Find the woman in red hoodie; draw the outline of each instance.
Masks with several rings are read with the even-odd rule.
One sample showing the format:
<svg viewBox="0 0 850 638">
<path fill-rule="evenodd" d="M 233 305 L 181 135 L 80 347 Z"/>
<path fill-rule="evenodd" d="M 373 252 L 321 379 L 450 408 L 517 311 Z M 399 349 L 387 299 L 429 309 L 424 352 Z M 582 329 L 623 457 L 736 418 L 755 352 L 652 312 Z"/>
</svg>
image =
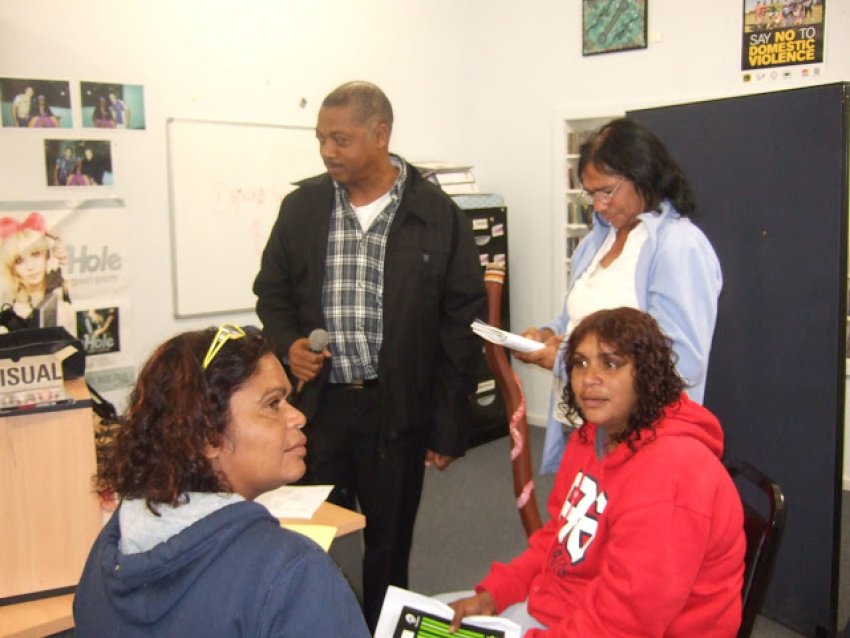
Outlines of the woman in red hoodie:
<svg viewBox="0 0 850 638">
<path fill-rule="evenodd" d="M 720 461 L 723 450 L 723 432 L 715 416 L 686 396 L 682 379 L 677 375 L 670 343 L 649 315 L 629 307 L 596 312 L 583 320 L 570 336 L 565 359 L 570 380 L 562 397 L 568 410 L 584 419 L 585 424 L 571 436 L 547 505 L 552 519 L 529 539 L 529 548 L 508 564 L 494 563 L 473 596 L 453 602 L 455 629 L 467 615 L 496 613 L 518 620 L 527 630 L 524 637 L 599 637 L 734 638 L 740 623 L 745 542 L 741 502 L 737 490 Z"/>
</svg>

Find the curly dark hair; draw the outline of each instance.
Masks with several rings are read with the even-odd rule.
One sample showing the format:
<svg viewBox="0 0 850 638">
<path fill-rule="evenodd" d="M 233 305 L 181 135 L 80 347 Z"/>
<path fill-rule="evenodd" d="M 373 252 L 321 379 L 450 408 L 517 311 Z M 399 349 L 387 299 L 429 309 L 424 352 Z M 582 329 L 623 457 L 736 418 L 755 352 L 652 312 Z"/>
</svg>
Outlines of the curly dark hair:
<svg viewBox="0 0 850 638">
<path fill-rule="evenodd" d="M 95 480 L 97 492 L 102 495 L 116 494 L 130 498 L 144 498 L 151 509 L 153 503 L 166 503 L 176 506 L 181 495 L 188 491 L 207 492 L 231 491 L 226 477 L 215 471 L 205 454 L 207 448 L 221 443 L 228 427 L 230 396 L 254 374 L 262 357 L 272 351 L 271 344 L 256 327 L 246 326 L 244 338 L 227 340 L 206 369 L 202 369 L 202 361 L 217 332 L 216 328 L 187 332 L 175 336 L 158 347 L 144 366 L 133 389 L 127 414 L 108 448 Z"/>
<path fill-rule="evenodd" d="M 592 133 L 591 137 L 581 146 L 578 167 L 579 176 L 583 175 L 587 166 L 592 164 L 605 173 L 622 176 L 631 182 L 644 201 L 648 210 L 658 210 L 662 200 L 669 199 L 681 216 L 695 216 L 696 206 L 690 185 L 683 171 L 671 156 L 667 148 L 655 134 L 640 123 L 627 118 L 618 118 L 608 122 Z"/>
<path fill-rule="evenodd" d="M 637 403 L 629 417 L 625 430 L 610 437 L 617 443 L 625 441 L 632 450 L 636 441 L 640 439 L 642 430 L 654 431 L 654 427 L 666 406 L 677 401 L 685 387 L 685 383 L 675 370 L 676 357 L 670 339 L 664 336 L 655 320 L 649 314 L 633 308 L 622 307 L 597 311 L 584 318 L 569 336 L 564 364 L 567 375 L 571 373 L 574 353 L 584 338 L 593 335 L 633 363 L 635 392 L 637 396 Z M 570 383 L 566 383 L 562 397 L 568 416 L 584 418 Z M 585 433 L 583 429 L 580 433 L 584 440 Z"/>
</svg>

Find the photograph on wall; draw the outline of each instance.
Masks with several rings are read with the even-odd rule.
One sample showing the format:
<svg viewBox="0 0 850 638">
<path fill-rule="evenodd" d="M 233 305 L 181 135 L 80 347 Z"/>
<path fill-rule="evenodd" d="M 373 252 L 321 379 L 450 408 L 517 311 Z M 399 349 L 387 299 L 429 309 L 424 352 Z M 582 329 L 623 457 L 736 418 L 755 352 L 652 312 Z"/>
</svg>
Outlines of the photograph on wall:
<svg viewBox="0 0 850 638">
<path fill-rule="evenodd" d="M 4 127 L 31 128 L 73 128 L 73 122 L 69 82 L 38 79 L 0 78 L 0 111 L 2 111 L 2 123 Z"/>
<path fill-rule="evenodd" d="M 102 140 L 45 139 L 44 143 L 45 151 L 46 182 L 48 186 L 109 186 L 113 184 L 111 141 Z"/>
<path fill-rule="evenodd" d="M 132 129 L 140 130 L 145 128 L 145 118 L 143 86 L 127 84 L 94 82 L 80 82 L 81 107 L 82 127 L 95 128 Z"/>
<path fill-rule="evenodd" d="M 825 13 L 825 0 L 743 0 L 742 60 L 741 65 L 745 81 L 792 76 L 790 72 L 780 74 L 777 70 L 769 73 L 765 70 L 780 67 L 799 67 L 800 76 L 815 75 L 820 73 L 819 65 L 823 62 Z"/>
<path fill-rule="evenodd" d="M 583 56 L 620 51 L 647 48 L 647 0 L 583 0 Z"/>
<path fill-rule="evenodd" d="M 69 202 L 0 202 L 0 331 L 12 331 L 24 328 L 60 326 L 86 343 L 86 352 L 97 356 L 87 357 L 86 372 L 131 365 L 127 350 L 128 327 L 118 319 L 126 316 L 129 305 L 128 232 L 126 213 L 120 200 L 84 200 L 69 206 Z"/>
</svg>

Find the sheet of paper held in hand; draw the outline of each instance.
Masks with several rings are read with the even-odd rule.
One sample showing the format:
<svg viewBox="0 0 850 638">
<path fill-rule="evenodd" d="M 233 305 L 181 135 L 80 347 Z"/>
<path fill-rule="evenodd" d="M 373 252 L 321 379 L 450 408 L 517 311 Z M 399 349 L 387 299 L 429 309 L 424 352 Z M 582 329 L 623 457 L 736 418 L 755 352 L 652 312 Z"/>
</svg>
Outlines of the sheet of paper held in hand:
<svg viewBox="0 0 850 638">
<path fill-rule="evenodd" d="M 435 599 L 403 589 L 391 585 L 387 591 L 375 633 L 373 638 L 459 638 L 521 638 L 521 628 L 515 623 L 507 619 L 491 616 L 467 616 L 462 623 L 460 631 L 453 634 L 448 632 L 454 612 L 448 605 Z"/>
<path fill-rule="evenodd" d="M 299 486 L 285 485 L 277 489 L 259 495 L 255 501 L 265 506 L 275 518 L 311 519 L 321 504 L 326 500 L 332 489 L 333 485 Z"/>
<path fill-rule="evenodd" d="M 543 348 L 544 344 L 537 341 L 508 332 L 492 326 L 477 319 L 470 324 L 472 331 L 482 338 L 492 343 L 503 346 L 509 349 L 527 353 L 536 351 Z"/>
</svg>

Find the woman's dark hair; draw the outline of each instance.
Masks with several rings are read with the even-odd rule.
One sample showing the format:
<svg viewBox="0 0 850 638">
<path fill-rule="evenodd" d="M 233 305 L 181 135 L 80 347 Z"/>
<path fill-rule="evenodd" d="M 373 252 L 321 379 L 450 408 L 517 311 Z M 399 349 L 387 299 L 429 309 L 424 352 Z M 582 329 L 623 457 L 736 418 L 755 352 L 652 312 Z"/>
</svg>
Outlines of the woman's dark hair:
<svg viewBox="0 0 850 638">
<path fill-rule="evenodd" d="M 664 407 L 678 400 L 686 385 L 675 369 L 676 358 L 670 339 L 663 335 L 655 320 L 648 314 L 632 308 L 623 307 L 598 311 L 585 317 L 573 331 L 568 340 L 564 364 L 567 375 L 571 373 L 576 350 L 585 337 L 592 335 L 631 361 L 634 367 L 634 386 L 638 401 L 630 416 L 625 430 L 611 437 L 616 443 L 626 441 L 633 450 L 634 442 L 640 438 L 642 430 L 654 431 L 654 425 L 661 417 Z M 578 416 L 584 419 L 570 383 L 566 383 L 563 395 L 563 401 L 571 418 Z"/>
<path fill-rule="evenodd" d="M 603 172 L 622 176 L 632 182 L 644 201 L 648 210 L 658 210 L 662 200 L 669 199 L 682 216 L 695 216 L 696 206 L 691 188 L 682 170 L 673 159 L 665 145 L 646 126 L 627 118 L 619 118 L 605 124 L 595 131 L 580 148 L 578 171 L 581 177 L 588 165 L 594 165 Z"/>
<path fill-rule="evenodd" d="M 224 438 L 229 418 L 230 396 L 254 374 L 262 357 L 272 351 L 271 345 L 258 329 L 248 326 L 244 338 L 227 340 L 205 370 L 201 363 L 217 332 L 217 328 L 181 333 L 158 347 L 144 366 L 132 391 L 127 416 L 107 450 L 103 465 L 97 469 L 96 485 L 98 494 L 145 499 L 150 507 L 152 503 L 178 504 L 179 497 L 187 491 L 208 492 L 230 491 L 230 487 L 225 477 L 214 470 L 205 453 L 209 446 L 219 445 Z"/>
</svg>

